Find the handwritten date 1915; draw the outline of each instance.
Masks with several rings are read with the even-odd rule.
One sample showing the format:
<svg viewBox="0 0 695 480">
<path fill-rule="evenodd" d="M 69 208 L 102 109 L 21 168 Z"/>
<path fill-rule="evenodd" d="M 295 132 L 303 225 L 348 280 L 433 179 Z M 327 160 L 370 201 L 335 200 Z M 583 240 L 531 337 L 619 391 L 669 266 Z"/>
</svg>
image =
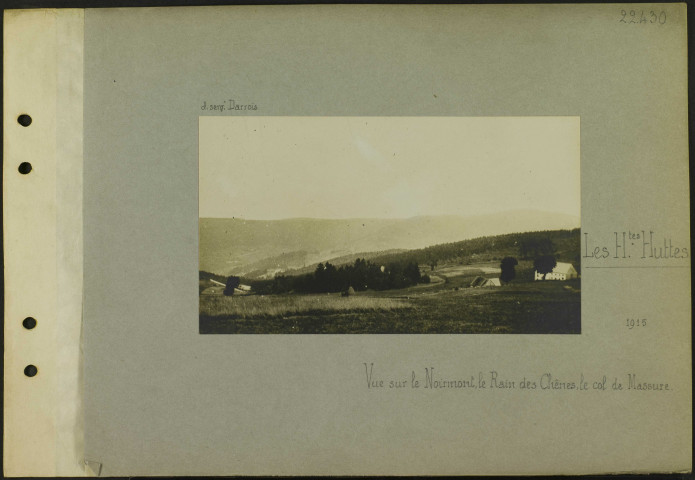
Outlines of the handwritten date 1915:
<svg viewBox="0 0 695 480">
<path fill-rule="evenodd" d="M 626 326 L 628 329 L 632 329 L 636 327 L 646 327 L 647 323 L 647 319 L 645 318 L 628 318 L 626 321 Z"/>
</svg>

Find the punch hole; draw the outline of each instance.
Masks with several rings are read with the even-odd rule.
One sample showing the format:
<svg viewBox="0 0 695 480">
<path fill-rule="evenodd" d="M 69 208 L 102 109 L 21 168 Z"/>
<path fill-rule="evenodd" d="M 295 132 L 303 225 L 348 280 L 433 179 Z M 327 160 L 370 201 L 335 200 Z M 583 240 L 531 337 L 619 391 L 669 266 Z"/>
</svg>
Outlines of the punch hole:
<svg viewBox="0 0 695 480">
<path fill-rule="evenodd" d="M 24 370 L 24 374 L 28 377 L 34 377 L 38 372 L 38 370 L 36 366 L 32 365 L 27 365 Z"/>
<path fill-rule="evenodd" d="M 37 322 L 35 318 L 31 317 L 28 317 L 24 319 L 22 323 L 23 327 L 29 330 L 30 330 L 36 327 Z"/>
<path fill-rule="evenodd" d="M 26 114 L 21 114 L 17 119 L 18 123 L 22 126 L 27 127 L 32 123 L 32 117 Z"/>
<path fill-rule="evenodd" d="M 25 175 L 31 172 L 32 168 L 32 165 L 28 162 L 23 162 L 19 165 L 18 170 L 21 174 Z"/>
</svg>

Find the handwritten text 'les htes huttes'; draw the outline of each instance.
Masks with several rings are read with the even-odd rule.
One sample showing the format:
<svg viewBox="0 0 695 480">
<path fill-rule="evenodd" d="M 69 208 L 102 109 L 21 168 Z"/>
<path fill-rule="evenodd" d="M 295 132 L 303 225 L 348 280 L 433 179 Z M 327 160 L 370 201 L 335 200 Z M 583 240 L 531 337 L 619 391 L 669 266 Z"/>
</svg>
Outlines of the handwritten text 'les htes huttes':
<svg viewBox="0 0 695 480">
<path fill-rule="evenodd" d="M 675 243 L 669 236 L 659 235 L 652 231 L 639 230 L 641 231 L 632 231 L 612 232 L 610 240 L 603 239 L 599 240 L 588 233 L 584 233 L 584 241 L 583 258 L 606 259 L 685 259 L 689 258 L 689 248 Z"/>
</svg>

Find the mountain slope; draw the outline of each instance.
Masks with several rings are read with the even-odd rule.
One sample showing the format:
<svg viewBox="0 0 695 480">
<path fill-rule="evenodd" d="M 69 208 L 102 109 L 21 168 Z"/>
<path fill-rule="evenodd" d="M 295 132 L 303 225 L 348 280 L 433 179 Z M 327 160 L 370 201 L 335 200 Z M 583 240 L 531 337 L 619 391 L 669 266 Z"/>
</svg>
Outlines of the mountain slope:
<svg viewBox="0 0 695 480">
<path fill-rule="evenodd" d="M 415 249 L 437 244 L 453 242 L 488 235 L 555 229 L 571 229 L 579 226 L 579 218 L 572 216 L 554 213 L 521 210 L 473 217 L 445 216 L 424 216 L 405 219 L 314 219 L 302 218 L 282 220 L 255 220 L 204 218 L 199 219 L 200 257 L 199 269 L 221 275 L 243 275 L 253 271 L 266 270 L 269 275 L 291 268 L 298 268 L 329 259 L 364 252 L 378 252 L 396 249 Z"/>
</svg>

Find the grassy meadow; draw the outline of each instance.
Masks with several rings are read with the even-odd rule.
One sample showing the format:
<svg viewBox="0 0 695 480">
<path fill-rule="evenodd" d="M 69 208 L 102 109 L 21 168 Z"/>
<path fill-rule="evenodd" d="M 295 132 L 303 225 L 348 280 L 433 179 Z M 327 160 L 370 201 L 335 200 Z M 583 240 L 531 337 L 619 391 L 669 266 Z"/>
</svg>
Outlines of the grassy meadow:
<svg viewBox="0 0 695 480">
<path fill-rule="evenodd" d="M 427 272 L 432 275 L 433 283 L 396 290 L 359 292 L 348 297 L 336 294 L 220 296 L 216 295 L 200 295 L 200 333 L 227 333 L 250 334 L 270 333 L 321 334 L 437 333 L 510 334 L 580 334 L 581 289 L 579 279 L 567 281 L 532 281 L 532 270 L 522 261 L 517 270 L 517 279 L 509 284 L 498 287 L 470 288 L 470 282 L 478 275 L 496 277 L 494 270 L 500 263 L 462 266 L 446 264 Z"/>
</svg>

